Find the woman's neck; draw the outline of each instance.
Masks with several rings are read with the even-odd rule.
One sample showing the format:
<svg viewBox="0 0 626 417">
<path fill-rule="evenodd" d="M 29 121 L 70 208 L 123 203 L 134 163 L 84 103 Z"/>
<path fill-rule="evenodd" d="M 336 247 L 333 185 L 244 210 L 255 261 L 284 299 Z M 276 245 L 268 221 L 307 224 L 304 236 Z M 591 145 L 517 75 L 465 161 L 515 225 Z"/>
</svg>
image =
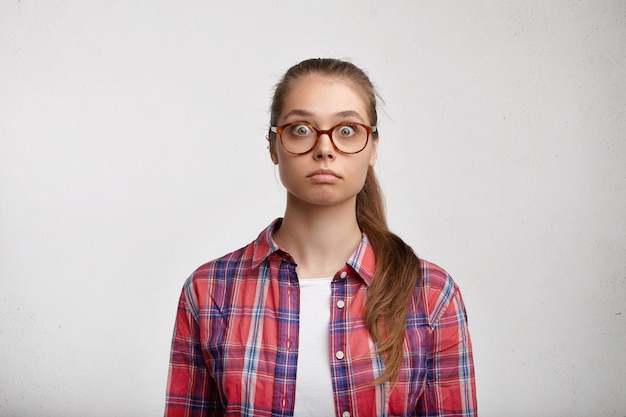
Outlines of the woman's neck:
<svg viewBox="0 0 626 417">
<path fill-rule="evenodd" d="M 356 218 L 355 201 L 351 200 L 343 204 L 330 206 L 314 206 L 294 203 L 290 203 L 288 199 L 285 215 L 281 225 L 274 237 L 275 241 L 281 248 L 290 253 L 298 265 L 297 270 L 299 278 L 310 278 L 331 276 L 344 266 L 346 262 L 360 243 L 362 236 Z"/>
</svg>

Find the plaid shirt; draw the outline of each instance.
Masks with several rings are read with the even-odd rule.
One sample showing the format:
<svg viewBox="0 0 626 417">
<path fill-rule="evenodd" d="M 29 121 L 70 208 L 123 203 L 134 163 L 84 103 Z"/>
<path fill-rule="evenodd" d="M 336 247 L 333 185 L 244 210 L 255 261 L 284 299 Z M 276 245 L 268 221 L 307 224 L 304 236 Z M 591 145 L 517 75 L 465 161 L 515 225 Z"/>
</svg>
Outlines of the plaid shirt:
<svg viewBox="0 0 626 417">
<path fill-rule="evenodd" d="M 278 248 L 271 237 L 278 220 L 263 231 L 255 241 L 241 249 L 202 266 L 186 281 L 179 303 L 172 345 L 165 412 L 165 416 L 292 416 L 294 408 L 299 328 L 299 290 L 295 264 L 291 256 Z M 420 291 L 417 285 L 410 302 L 404 346 L 405 355 L 397 383 L 373 386 L 372 382 L 381 372 L 384 365 L 364 325 L 364 301 L 375 270 L 375 259 L 372 249 L 365 235 L 361 243 L 347 263 L 334 277 L 332 283 L 329 350 L 336 416 L 348 417 L 385 416 L 475 416 L 477 412 L 473 362 L 465 309 L 458 287 L 446 273 L 434 264 L 422 261 L 423 280 Z"/>
</svg>

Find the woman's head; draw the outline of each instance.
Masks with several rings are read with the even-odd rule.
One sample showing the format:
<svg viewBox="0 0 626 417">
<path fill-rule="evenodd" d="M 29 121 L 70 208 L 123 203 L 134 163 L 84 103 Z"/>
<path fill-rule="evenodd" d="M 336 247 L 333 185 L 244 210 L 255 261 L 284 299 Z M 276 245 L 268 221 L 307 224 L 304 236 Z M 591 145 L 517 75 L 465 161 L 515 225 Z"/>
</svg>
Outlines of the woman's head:
<svg viewBox="0 0 626 417">
<path fill-rule="evenodd" d="M 371 134 L 374 128 L 369 125 L 369 112 L 361 93 L 351 83 L 317 74 L 311 74 L 300 79 L 293 84 L 283 101 L 283 108 L 278 120 L 280 125 L 271 129 L 281 138 L 270 141 L 270 155 L 274 163 L 278 165 L 281 180 L 288 193 L 288 203 L 305 202 L 314 206 L 343 204 L 349 201 L 356 201 L 356 196 L 363 188 L 368 170 L 375 164 L 377 153 L 377 141 Z M 325 175 L 315 175 L 323 170 Z"/>
<path fill-rule="evenodd" d="M 335 59 L 322 58 L 304 60 L 290 68 L 284 75 L 276 87 L 271 106 L 270 126 L 276 126 L 283 110 L 285 97 L 289 94 L 295 83 L 308 76 L 315 75 L 321 76 L 349 83 L 361 95 L 368 113 L 369 120 L 369 124 L 376 125 L 377 121 L 377 93 L 372 83 L 362 69 L 351 63 Z M 268 138 L 271 140 L 275 139 L 275 134 L 271 131 Z M 377 133 L 373 133 L 374 137 L 377 137 Z"/>
<path fill-rule="evenodd" d="M 357 102 L 362 117 L 358 121 L 375 127 L 377 123 L 377 99 L 378 95 L 372 83 L 364 71 L 352 63 L 332 58 L 318 58 L 305 60 L 288 69 L 276 86 L 271 105 L 270 128 L 268 139 L 270 143 L 269 149 L 272 160 L 275 164 L 279 164 L 279 151 L 281 147 L 276 143 L 277 139 L 278 127 L 285 122 L 285 113 L 290 113 L 291 99 L 299 93 L 302 86 L 315 79 L 322 85 L 321 79 L 344 85 L 338 88 L 343 91 L 348 87 Z M 376 129 L 369 134 L 369 142 L 374 149 L 369 166 L 362 174 L 362 180 L 356 201 L 356 210 L 357 220 L 363 229 L 368 228 L 368 224 L 387 228 L 383 197 L 373 169 L 373 163 L 376 158 L 376 152 L 378 136 L 378 130 Z M 364 152 L 350 159 L 358 159 L 363 156 Z M 301 155 L 302 149 L 292 150 L 298 154 Z M 330 108 L 336 103 L 332 98 Z M 281 170 L 281 179 L 285 182 Z M 347 110 L 352 106 L 348 105 L 346 109 L 339 110 Z M 333 123 L 323 128 L 328 129 Z M 335 150 L 338 150 L 334 142 Z"/>
</svg>

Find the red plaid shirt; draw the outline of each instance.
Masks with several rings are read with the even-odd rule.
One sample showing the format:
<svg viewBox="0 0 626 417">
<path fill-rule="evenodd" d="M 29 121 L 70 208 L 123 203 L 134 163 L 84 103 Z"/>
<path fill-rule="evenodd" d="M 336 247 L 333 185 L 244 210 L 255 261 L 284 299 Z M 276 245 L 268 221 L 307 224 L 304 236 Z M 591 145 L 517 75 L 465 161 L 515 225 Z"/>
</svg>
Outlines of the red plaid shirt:
<svg viewBox="0 0 626 417">
<path fill-rule="evenodd" d="M 172 345 L 165 412 L 165 416 L 292 416 L 294 408 L 299 328 L 299 290 L 295 264 L 290 255 L 279 249 L 273 240 L 274 222 L 255 241 L 241 249 L 202 266 L 187 280 L 180 298 Z M 385 416 L 475 416 L 477 412 L 473 362 L 465 310 L 459 289 L 444 270 L 423 260 L 421 290 L 416 286 L 409 308 L 404 346 L 404 360 L 396 385 L 387 383 L 375 386 L 371 383 L 381 372 L 384 365 L 364 325 L 364 301 L 375 270 L 375 257 L 365 235 L 360 245 L 343 268 L 337 272 L 331 284 L 330 344 L 329 352 L 336 416 L 348 417 Z"/>
</svg>

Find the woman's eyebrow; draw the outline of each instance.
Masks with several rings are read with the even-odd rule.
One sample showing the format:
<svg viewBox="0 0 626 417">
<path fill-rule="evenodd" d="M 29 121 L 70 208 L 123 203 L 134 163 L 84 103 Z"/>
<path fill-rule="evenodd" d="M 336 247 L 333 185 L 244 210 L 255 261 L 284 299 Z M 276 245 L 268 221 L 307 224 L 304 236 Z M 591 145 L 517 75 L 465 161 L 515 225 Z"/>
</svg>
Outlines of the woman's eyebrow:
<svg viewBox="0 0 626 417">
<path fill-rule="evenodd" d="M 347 110 L 338 113 L 335 115 L 342 117 L 354 117 L 364 122 L 364 120 L 362 116 L 357 112 L 352 110 Z"/>
<path fill-rule="evenodd" d="M 306 110 L 300 109 L 293 109 L 283 116 L 283 119 L 287 119 L 288 117 L 293 115 L 300 116 L 308 117 L 313 115 L 314 114 Z"/>
</svg>

